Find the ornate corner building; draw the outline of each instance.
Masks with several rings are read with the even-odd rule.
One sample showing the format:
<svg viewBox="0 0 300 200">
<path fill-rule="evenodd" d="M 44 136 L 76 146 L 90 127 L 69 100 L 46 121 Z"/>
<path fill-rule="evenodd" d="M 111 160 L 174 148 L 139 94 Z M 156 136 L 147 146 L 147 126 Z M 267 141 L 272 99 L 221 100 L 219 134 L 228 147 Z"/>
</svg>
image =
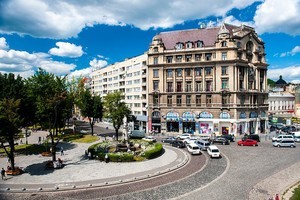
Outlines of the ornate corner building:
<svg viewBox="0 0 300 200">
<path fill-rule="evenodd" d="M 237 26 L 223 24 L 222 26 L 209 28 L 205 27 L 197 29 L 163 32 L 153 37 L 148 53 L 148 129 L 160 132 L 187 133 L 210 133 L 223 134 L 264 133 L 267 128 L 268 95 L 267 90 L 267 66 L 265 55 L 264 43 L 258 36 L 253 28 L 245 25 Z"/>
</svg>

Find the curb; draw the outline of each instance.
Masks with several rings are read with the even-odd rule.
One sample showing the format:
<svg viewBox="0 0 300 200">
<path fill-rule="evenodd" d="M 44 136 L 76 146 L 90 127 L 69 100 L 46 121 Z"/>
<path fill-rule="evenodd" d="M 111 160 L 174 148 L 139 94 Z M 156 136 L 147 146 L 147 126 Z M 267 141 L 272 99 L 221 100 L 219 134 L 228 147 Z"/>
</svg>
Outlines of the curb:
<svg viewBox="0 0 300 200">
<path fill-rule="evenodd" d="M 282 193 L 281 192 L 282 200 L 289 200 L 292 196 L 294 194 L 293 192 L 296 187 L 300 186 L 300 181 L 299 181 L 295 183 L 290 186 Z"/>
</svg>

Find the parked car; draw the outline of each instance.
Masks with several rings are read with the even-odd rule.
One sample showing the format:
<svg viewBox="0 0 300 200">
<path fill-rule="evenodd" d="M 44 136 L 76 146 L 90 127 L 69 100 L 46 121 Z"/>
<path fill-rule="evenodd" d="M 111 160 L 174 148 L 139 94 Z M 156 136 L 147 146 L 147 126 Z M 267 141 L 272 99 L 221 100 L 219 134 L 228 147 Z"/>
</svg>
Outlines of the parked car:
<svg viewBox="0 0 300 200">
<path fill-rule="evenodd" d="M 208 155 L 212 158 L 217 157 L 215 158 L 220 158 L 221 156 L 220 152 L 217 146 L 213 145 L 210 145 L 207 149 L 207 151 Z"/>
<path fill-rule="evenodd" d="M 248 139 L 257 140 L 255 141 L 260 142 L 260 138 L 258 134 L 249 134 L 251 135 L 246 135 L 241 139 L 244 140 Z"/>
<path fill-rule="evenodd" d="M 185 139 L 182 141 L 186 144 L 189 144 L 194 142 L 199 138 L 193 137 Z"/>
<path fill-rule="evenodd" d="M 229 140 L 226 139 L 226 138 L 219 136 L 216 137 L 212 140 L 212 144 L 219 143 L 223 145 L 229 145 L 230 144 Z"/>
<path fill-rule="evenodd" d="M 206 135 L 200 135 L 199 138 L 200 139 L 208 141 L 211 139 L 210 136 Z"/>
<path fill-rule="evenodd" d="M 294 139 L 281 139 L 283 140 L 278 140 L 273 142 L 273 146 L 276 147 L 296 147 L 296 143 L 295 143 Z"/>
<path fill-rule="evenodd" d="M 296 135 L 295 137 L 294 135 L 294 141 L 296 142 L 300 142 L 300 135 Z"/>
<path fill-rule="evenodd" d="M 293 135 L 278 135 L 277 137 L 273 137 L 272 140 L 272 142 L 279 141 L 283 139 L 294 139 Z"/>
<path fill-rule="evenodd" d="M 149 142 L 156 142 L 156 138 L 155 138 L 152 136 L 147 136 L 141 139 Z"/>
<path fill-rule="evenodd" d="M 210 143 L 209 142 L 205 140 L 199 139 L 200 140 L 196 140 L 194 143 L 198 145 L 201 151 L 202 150 L 207 150 L 207 149 L 210 145 Z"/>
<path fill-rule="evenodd" d="M 228 135 L 230 134 L 226 135 L 221 135 L 221 137 L 225 138 L 231 142 L 235 142 L 235 137 L 232 135 Z"/>
<path fill-rule="evenodd" d="M 247 140 L 242 140 L 238 141 L 238 145 L 241 146 L 258 146 L 258 142 L 255 140 L 249 139 L 245 139 Z"/>
<path fill-rule="evenodd" d="M 168 137 L 166 138 L 162 138 L 161 142 L 166 143 L 170 143 L 170 144 L 177 139 L 174 137 Z"/>
<path fill-rule="evenodd" d="M 184 148 L 185 146 L 184 142 L 180 140 L 176 140 L 174 141 L 170 144 L 174 147 L 180 148 Z"/>
<path fill-rule="evenodd" d="M 189 151 L 192 155 L 199 154 L 199 155 L 202 154 L 198 145 L 194 143 L 191 143 L 187 145 L 187 146 L 188 153 Z"/>
<path fill-rule="evenodd" d="M 182 134 L 176 137 L 182 140 L 189 138 L 191 138 L 191 134 L 186 133 Z"/>
</svg>

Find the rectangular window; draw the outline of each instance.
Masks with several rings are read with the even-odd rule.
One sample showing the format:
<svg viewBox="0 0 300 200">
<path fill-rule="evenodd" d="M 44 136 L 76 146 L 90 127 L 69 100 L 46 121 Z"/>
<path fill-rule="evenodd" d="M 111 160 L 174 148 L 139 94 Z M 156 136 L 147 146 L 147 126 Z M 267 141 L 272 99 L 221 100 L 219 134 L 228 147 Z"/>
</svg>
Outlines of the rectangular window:
<svg viewBox="0 0 300 200">
<path fill-rule="evenodd" d="M 201 106 L 201 95 L 196 95 L 196 106 Z"/>
<path fill-rule="evenodd" d="M 227 52 L 222 52 L 222 56 L 221 59 L 223 60 L 227 60 Z"/>
<path fill-rule="evenodd" d="M 176 69 L 176 76 L 178 77 L 182 77 L 182 69 Z"/>
<path fill-rule="evenodd" d="M 195 54 L 195 61 L 201 61 L 201 54 Z"/>
<path fill-rule="evenodd" d="M 185 56 L 186 58 L 186 62 L 191 62 L 192 60 L 192 55 L 190 54 Z"/>
<path fill-rule="evenodd" d="M 229 96 L 227 95 L 223 95 L 222 98 L 222 103 L 223 107 L 224 105 L 228 105 L 229 101 Z"/>
<path fill-rule="evenodd" d="M 212 91 L 212 81 L 206 81 L 206 91 Z"/>
<path fill-rule="evenodd" d="M 140 107 L 140 103 L 134 103 L 134 107 Z"/>
<path fill-rule="evenodd" d="M 159 70 L 157 69 L 153 69 L 153 76 L 154 78 L 158 78 L 159 76 Z"/>
<path fill-rule="evenodd" d="M 198 67 L 196 68 L 195 69 L 195 75 L 197 76 L 201 76 L 202 74 L 202 68 Z"/>
<path fill-rule="evenodd" d="M 209 108 L 211 106 L 212 100 L 212 95 L 206 95 L 206 104 Z"/>
<path fill-rule="evenodd" d="M 212 53 L 205 53 L 205 59 L 206 61 L 210 61 L 212 57 Z"/>
<path fill-rule="evenodd" d="M 182 56 L 181 55 L 177 55 L 176 58 L 176 62 L 182 62 Z"/>
<path fill-rule="evenodd" d="M 191 95 L 186 95 L 186 106 L 191 106 Z"/>
<path fill-rule="evenodd" d="M 167 92 L 173 92 L 173 82 L 167 82 Z"/>
<path fill-rule="evenodd" d="M 172 69 L 168 69 L 167 72 L 167 77 L 173 77 L 173 73 Z"/>
<path fill-rule="evenodd" d="M 197 81 L 196 84 L 196 90 L 197 92 L 202 91 L 203 91 L 202 86 L 202 82 L 201 81 Z"/>
<path fill-rule="evenodd" d="M 205 74 L 208 75 L 212 75 L 212 68 L 210 67 L 206 67 L 205 70 Z"/>
<path fill-rule="evenodd" d="M 186 68 L 188 69 L 185 69 L 185 72 L 186 76 L 192 76 L 192 70 L 190 68 Z"/>
<path fill-rule="evenodd" d="M 153 57 L 153 64 L 158 64 L 158 57 Z"/>
<path fill-rule="evenodd" d="M 228 79 L 222 79 L 221 81 L 222 87 L 221 85 L 222 88 L 220 89 L 228 89 Z"/>
<path fill-rule="evenodd" d="M 176 92 L 182 92 L 182 82 L 177 82 L 176 87 L 177 85 L 176 89 Z"/>
<path fill-rule="evenodd" d="M 174 56 L 167 56 L 167 63 L 172 63 L 173 57 Z"/>
<path fill-rule="evenodd" d="M 153 104 L 154 106 L 158 106 L 159 100 L 158 95 L 154 95 L 153 98 Z"/>
<path fill-rule="evenodd" d="M 172 106 L 172 96 L 167 96 L 167 106 Z"/>
<path fill-rule="evenodd" d="M 177 106 L 181 106 L 182 102 L 182 96 L 181 95 L 177 95 L 176 101 L 177 105 Z"/>
<path fill-rule="evenodd" d="M 186 82 L 186 92 L 192 92 L 192 83 L 190 82 Z"/>
<path fill-rule="evenodd" d="M 153 90 L 158 90 L 159 88 L 159 81 L 153 81 Z"/>
<path fill-rule="evenodd" d="M 222 70 L 221 74 L 224 75 L 228 75 L 228 67 L 227 66 L 223 66 L 221 68 Z"/>
</svg>

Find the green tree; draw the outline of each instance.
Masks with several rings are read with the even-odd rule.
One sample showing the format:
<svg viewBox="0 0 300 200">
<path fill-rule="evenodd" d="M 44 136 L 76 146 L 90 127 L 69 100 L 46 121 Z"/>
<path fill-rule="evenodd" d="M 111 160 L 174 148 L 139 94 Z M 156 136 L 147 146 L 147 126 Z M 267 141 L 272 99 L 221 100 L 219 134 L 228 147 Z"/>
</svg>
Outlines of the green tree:
<svg viewBox="0 0 300 200">
<path fill-rule="evenodd" d="M 91 133 L 93 136 L 94 130 L 95 119 L 100 118 L 101 121 L 102 117 L 103 109 L 101 98 L 100 96 L 92 96 L 90 91 L 88 89 L 84 89 L 84 90 L 82 93 L 81 91 L 79 103 L 78 105 L 81 111 L 81 115 L 88 118 L 91 129 Z"/>
<path fill-rule="evenodd" d="M 267 79 L 267 83 L 271 89 L 272 88 L 274 87 L 276 82 L 271 79 Z"/>
<path fill-rule="evenodd" d="M 22 120 L 19 113 L 20 105 L 21 100 L 19 99 L 16 100 L 12 98 L 12 99 L 5 98 L 0 101 L 0 137 L 1 146 L 5 151 L 9 159 L 10 159 L 12 170 L 15 170 L 15 164 L 14 155 L 15 147 L 14 149 L 15 143 L 15 139 L 19 138 L 19 136 L 20 130 L 19 130 L 21 123 L 22 125 Z M 6 141 L 9 145 L 7 146 L 5 145 Z M 9 151 L 7 148 L 8 146 L 10 149 Z"/>
<path fill-rule="evenodd" d="M 123 101 L 124 97 L 120 92 L 114 92 L 116 93 L 112 93 L 106 94 L 108 95 L 104 97 L 104 117 L 112 120 L 112 123 L 115 130 L 116 138 L 118 141 L 118 132 L 123 122 L 124 117 L 128 117 L 130 115 L 131 111 L 127 106 L 125 102 Z"/>
<path fill-rule="evenodd" d="M 52 158 L 54 162 L 56 159 L 56 154 L 55 150 L 59 140 L 55 141 L 54 135 L 57 135 L 57 128 L 60 124 L 64 124 L 66 117 L 70 116 L 71 108 L 66 105 L 71 104 L 67 102 L 68 96 L 66 77 L 59 77 L 45 71 L 46 70 L 39 69 L 34 76 L 30 77 L 27 82 L 28 86 L 28 92 L 30 97 L 35 100 L 36 111 L 35 116 L 43 128 L 47 127 L 49 131 L 49 136 L 51 140 Z M 54 130 L 56 130 L 56 134 L 54 134 Z"/>
</svg>

